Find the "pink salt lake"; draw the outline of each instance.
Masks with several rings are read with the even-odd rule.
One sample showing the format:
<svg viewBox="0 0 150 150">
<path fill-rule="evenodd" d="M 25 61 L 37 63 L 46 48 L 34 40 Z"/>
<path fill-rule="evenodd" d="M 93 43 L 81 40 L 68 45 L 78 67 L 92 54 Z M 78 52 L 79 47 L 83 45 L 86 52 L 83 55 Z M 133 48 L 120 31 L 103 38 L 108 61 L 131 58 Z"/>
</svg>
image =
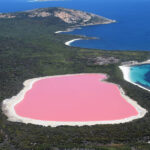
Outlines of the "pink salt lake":
<svg viewBox="0 0 150 150">
<path fill-rule="evenodd" d="M 137 116 L 138 114 L 137 110 L 122 97 L 119 90 L 118 86 L 114 84 L 103 81 L 101 81 L 107 78 L 104 74 L 80 74 L 78 75 L 73 75 L 54 77 L 45 78 L 35 82 L 30 90 L 25 94 L 24 99 L 15 106 L 15 111 L 19 116 L 38 120 L 49 121 L 77 122 L 80 121 L 84 122 L 85 121 L 108 121 L 119 120 L 133 116 Z"/>
</svg>

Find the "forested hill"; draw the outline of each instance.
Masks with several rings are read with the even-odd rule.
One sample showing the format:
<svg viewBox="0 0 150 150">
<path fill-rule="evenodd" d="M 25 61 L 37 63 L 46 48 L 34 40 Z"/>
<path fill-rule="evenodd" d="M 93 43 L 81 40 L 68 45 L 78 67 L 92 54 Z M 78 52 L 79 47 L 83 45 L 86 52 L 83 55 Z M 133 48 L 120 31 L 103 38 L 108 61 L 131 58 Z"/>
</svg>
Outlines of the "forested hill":
<svg viewBox="0 0 150 150">
<path fill-rule="evenodd" d="M 27 11 L 23 12 L 11 13 L 0 13 L 0 18 L 9 19 L 26 17 L 27 18 L 47 18 L 53 20 L 57 20 L 59 19 L 63 23 L 71 25 L 85 26 L 88 25 L 105 24 L 111 23 L 116 21 L 114 20 L 108 19 L 104 17 L 90 13 L 85 12 L 77 10 L 62 8 L 58 7 L 54 7 L 52 8 L 43 8 L 32 10 Z"/>
</svg>

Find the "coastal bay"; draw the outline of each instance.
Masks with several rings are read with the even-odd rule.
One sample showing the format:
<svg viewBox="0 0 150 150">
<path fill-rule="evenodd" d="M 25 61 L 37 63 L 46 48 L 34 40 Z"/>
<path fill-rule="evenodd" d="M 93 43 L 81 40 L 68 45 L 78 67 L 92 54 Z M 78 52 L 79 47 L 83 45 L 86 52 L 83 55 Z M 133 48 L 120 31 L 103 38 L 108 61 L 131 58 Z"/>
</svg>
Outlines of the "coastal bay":
<svg viewBox="0 0 150 150">
<path fill-rule="evenodd" d="M 149 79 L 150 79 L 149 75 L 150 71 L 150 60 L 145 61 L 140 63 L 141 62 L 132 62 L 122 66 L 120 66 L 118 67 L 122 70 L 124 77 L 125 80 L 137 86 L 139 86 L 139 87 L 148 91 L 150 91 L 150 83 Z"/>
</svg>

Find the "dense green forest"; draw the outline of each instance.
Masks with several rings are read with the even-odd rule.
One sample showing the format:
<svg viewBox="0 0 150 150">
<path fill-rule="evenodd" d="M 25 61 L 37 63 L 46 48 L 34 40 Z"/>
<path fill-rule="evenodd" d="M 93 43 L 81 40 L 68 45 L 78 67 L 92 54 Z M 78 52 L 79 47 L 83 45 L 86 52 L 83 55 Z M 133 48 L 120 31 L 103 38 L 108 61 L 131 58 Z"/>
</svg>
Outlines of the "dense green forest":
<svg viewBox="0 0 150 150">
<path fill-rule="evenodd" d="M 122 74 L 118 67 L 122 62 L 134 60 L 139 61 L 150 59 L 150 52 L 120 51 L 115 51 L 97 50 L 87 49 L 65 46 L 63 42 L 79 36 L 60 34 L 53 33 L 58 30 L 63 30 L 69 27 L 69 25 L 55 19 L 51 20 L 44 18 L 23 18 L 0 19 L 0 102 L 17 94 L 22 89 L 24 81 L 31 78 L 54 75 L 77 73 L 107 73 L 110 77 L 108 81 L 121 85 L 127 95 L 134 99 L 143 107 L 150 111 L 150 93 L 139 88 L 123 80 Z M 53 149 L 70 150 L 97 150 L 95 149 L 104 150 L 149 150 L 150 146 L 147 141 L 150 141 L 150 112 L 143 118 L 127 123 L 115 125 L 101 125 L 77 127 L 60 126 L 55 128 L 38 126 L 30 124 L 16 123 L 7 121 L 7 118 L 0 109 L 0 150 L 49 150 Z M 113 57 L 119 60 L 119 63 L 99 65 L 94 62 L 96 57 Z"/>
</svg>

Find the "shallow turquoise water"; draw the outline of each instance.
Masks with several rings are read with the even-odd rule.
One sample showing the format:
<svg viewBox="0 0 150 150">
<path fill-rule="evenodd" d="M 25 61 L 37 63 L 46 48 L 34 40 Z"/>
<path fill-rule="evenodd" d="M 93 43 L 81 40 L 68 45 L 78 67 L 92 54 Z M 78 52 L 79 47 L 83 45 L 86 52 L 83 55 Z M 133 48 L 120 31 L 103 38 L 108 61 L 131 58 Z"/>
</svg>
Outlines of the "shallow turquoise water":
<svg viewBox="0 0 150 150">
<path fill-rule="evenodd" d="M 144 65 L 132 66 L 130 69 L 130 77 L 131 81 L 140 85 L 148 89 L 150 89 L 150 64 L 148 64 Z"/>
</svg>

